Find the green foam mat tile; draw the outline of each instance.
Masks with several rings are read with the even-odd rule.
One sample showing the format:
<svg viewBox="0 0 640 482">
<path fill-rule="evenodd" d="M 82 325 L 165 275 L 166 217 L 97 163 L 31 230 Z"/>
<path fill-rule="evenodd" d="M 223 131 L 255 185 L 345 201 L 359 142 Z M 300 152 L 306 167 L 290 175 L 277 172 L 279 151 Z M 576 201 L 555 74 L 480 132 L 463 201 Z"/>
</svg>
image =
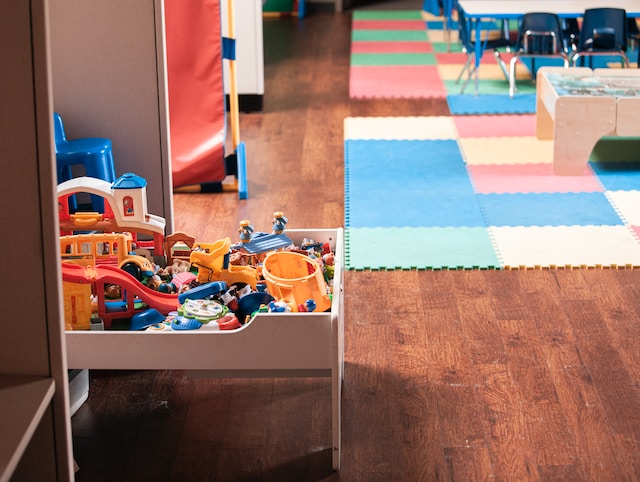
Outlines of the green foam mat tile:
<svg viewBox="0 0 640 482">
<path fill-rule="evenodd" d="M 373 54 L 365 53 L 351 54 L 351 65 L 356 66 L 382 66 L 405 65 L 436 65 L 435 57 L 431 54 L 421 53 L 388 53 L 390 54 L 378 53 Z"/>
<path fill-rule="evenodd" d="M 492 241 L 487 228 L 460 227 L 462 228 L 347 228 L 345 232 L 346 245 L 345 254 L 345 265 L 348 270 L 443 269 L 494 269 L 499 267 L 499 260 L 492 246 Z"/>
<path fill-rule="evenodd" d="M 390 10 L 386 11 L 364 10 L 357 10 L 353 12 L 353 20 L 423 20 L 422 15 L 420 11 L 408 10 Z"/>
<path fill-rule="evenodd" d="M 353 41 L 420 41 L 425 42 L 427 41 L 425 32 L 418 30 L 354 30 L 351 37 Z"/>
</svg>

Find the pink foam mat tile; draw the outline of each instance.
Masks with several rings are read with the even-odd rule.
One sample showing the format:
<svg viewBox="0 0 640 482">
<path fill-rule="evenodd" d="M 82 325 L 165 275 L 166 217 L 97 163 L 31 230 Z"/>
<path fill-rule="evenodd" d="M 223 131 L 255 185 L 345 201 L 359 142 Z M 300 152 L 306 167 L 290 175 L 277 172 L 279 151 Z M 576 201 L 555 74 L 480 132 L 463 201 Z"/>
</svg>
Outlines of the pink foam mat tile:
<svg viewBox="0 0 640 482">
<path fill-rule="evenodd" d="M 352 66 L 350 72 L 350 98 L 440 98 L 446 96 L 446 89 L 438 74 L 436 66 L 431 66 L 419 65 L 415 66 Z"/>
<path fill-rule="evenodd" d="M 377 41 L 353 41 L 351 45 L 351 53 L 433 53 L 433 48 L 432 44 L 428 42 L 408 41 L 395 41 L 391 42 Z"/>
<path fill-rule="evenodd" d="M 435 59 L 439 65 L 459 65 L 461 68 L 466 62 L 467 58 L 467 54 L 462 52 L 445 52 L 441 53 L 435 53 Z"/>
<path fill-rule="evenodd" d="M 536 119 L 535 115 L 528 115 L 500 115 L 454 116 L 454 121 L 457 127 L 460 137 L 467 137 L 471 138 L 484 137 L 506 137 L 535 136 L 536 126 Z"/>
<path fill-rule="evenodd" d="M 352 30 L 402 30 L 406 31 L 413 30 L 426 30 L 426 26 L 424 20 L 366 20 L 362 19 L 352 21 Z"/>
<path fill-rule="evenodd" d="M 543 268 L 614 267 L 640 266 L 640 244 L 631 229 L 623 225 L 611 226 L 503 227 L 489 227 L 490 234 L 501 263 L 504 268 L 537 267 Z"/>
<path fill-rule="evenodd" d="M 604 190 L 593 171 L 589 168 L 582 176 L 558 176 L 554 174 L 552 164 L 542 164 L 507 164 L 493 165 L 489 164 L 473 165 L 468 165 L 467 169 L 475 191 L 481 194 L 498 193 L 556 193 L 579 192 L 603 192 Z"/>
</svg>

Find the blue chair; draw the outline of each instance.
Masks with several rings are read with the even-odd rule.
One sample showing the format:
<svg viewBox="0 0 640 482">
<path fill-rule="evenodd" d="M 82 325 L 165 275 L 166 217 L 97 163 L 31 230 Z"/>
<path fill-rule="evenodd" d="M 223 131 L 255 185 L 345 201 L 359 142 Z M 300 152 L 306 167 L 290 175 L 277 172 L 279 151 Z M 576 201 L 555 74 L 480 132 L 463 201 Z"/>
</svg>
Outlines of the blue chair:
<svg viewBox="0 0 640 482">
<path fill-rule="evenodd" d="M 62 118 L 59 114 L 54 112 L 55 147 L 58 184 L 73 178 L 73 166 L 81 166 L 84 170 L 84 175 L 113 183 L 116 179 L 111 140 L 104 138 L 81 138 L 67 141 Z M 104 212 L 104 200 L 101 196 L 91 195 L 92 209 L 97 212 Z M 77 210 L 77 200 L 72 196 L 69 201 L 71 211 Z"/>
<path fill-rule="evenodd" d="M 535 58 L 557 58 L 562 60 L 565 68 L 569 67 L 569 55 L 565 48 L 561 21 L 557 14 L 548 12 L 531 12 L 524 15 L 520 21 L 518 36 L 513 57 L 510 59 L 509 80 L 509 96 L 513 97 L 516 91 L 516 63 L 524 58 L 529 58 L 531 62 L 531 73 L 534 81 L 536 73 Z"/>
<path fill-rule="evenodd" d="M 497 31 L 500 35 L 497 37 L 490 38 L 489 31 L 485 29 L 483 30 L 486 35 L 485 39 L 476 39 L 472 38 L 472 31 L 470 23 L 467 20 L 465 12 L 460 6 L 456 4 L 456 8 L 458 16 L 458 29 L 459 37 L 463 50 L 467 55 L 467 60 L 456 80 L 458 84 L 466 72 L 466 78 L 459 93 L 463 94 L 472 76 L 476 75 L 476 84 L 475 93 L 478 94 L 477 75 L 475 64 L 475 52 L 476 42 L 480 42 L 482 47 L 482 52 L 493 51 L 494 57 L 502 72 L 507 81 L 510 77 L 505 63 L 500 54 L 500 48 L 510 53 L 513 44 L 510 40 L 504 36 L 504 32 Z M 495 34 L 496 30 L 495 24 L 492 24 Z"/>
<path fill-rule="evenodd" d="M 591 62 L 593 56 L 616 56 L 620 58 L 622 67 L 629 67 L 629 62 L 626 54 L 627 48 L 627 18 L 625 9 L 604 7 L 587 9 L 584 13 L 579 42 L 577 50 L 571 56 L 571 66 L 576 66 L 579 61 L 583 61 L 583 57 L 589 57 Z"/>
</svg>

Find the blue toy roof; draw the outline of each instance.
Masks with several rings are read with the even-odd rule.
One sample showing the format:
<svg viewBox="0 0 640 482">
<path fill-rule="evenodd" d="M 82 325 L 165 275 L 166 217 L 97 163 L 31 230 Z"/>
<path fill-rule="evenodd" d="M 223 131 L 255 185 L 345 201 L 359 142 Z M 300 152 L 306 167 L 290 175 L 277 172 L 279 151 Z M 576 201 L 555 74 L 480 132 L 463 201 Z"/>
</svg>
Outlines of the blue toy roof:
<svg viewBox="0 0 640 482">
<path fill-rule="evenodd" d="M 125 173 L 112 184 L 113 189 L 138 189 L 146 187 L 147 183 L 146 179 L 132 173 Z"/>
<path fill-rule="evenodd" d="M 258 254 L 277 249 L 286 247 L 292 244 L 292 240 L 284 234 L 255 233 L 250 242 L 240 244 L 240 247 L 251 254 Z"/>
</svg>

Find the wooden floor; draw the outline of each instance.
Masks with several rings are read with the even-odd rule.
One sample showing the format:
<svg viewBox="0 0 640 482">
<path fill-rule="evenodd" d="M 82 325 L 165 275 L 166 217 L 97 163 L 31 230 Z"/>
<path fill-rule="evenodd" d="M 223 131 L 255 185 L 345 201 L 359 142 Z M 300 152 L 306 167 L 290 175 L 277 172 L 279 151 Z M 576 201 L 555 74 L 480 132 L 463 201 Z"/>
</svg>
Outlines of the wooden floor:
<svg viewBox="0 0 640 482">
<path fill-rule="evenodd" d="M 193 379 L 179 371 L 91 372 L 90 398 L 73 418 L 74 452 L 79 466 L 78 481 L 381 481 L 640 481 L 640 271 L 628 270 L 544 270 L 540 271 L 347 272 L 345 282 L 346 327 L 341 472 L 331 472 L 330 383 L 322 379 Z M 301 21 L 294 19 L 265 20 L 265 112 L 241 115 L 241 137 L 248 149 L 250 199 L 239 202 L 235 193 L 175 195 L 176 227 L 209 242 L 236 233 L 239 220 L 249 218 L 257 229 L 269 230 L 273 211 L 284 210 L 291 228 L 334 227 L 343 225 L 343 118 L 350 116 L 448 115 L 443 99 L 350 100 L 348 95 L 350 12 L 342 14 L 317 13 Z"/>
</svg>

